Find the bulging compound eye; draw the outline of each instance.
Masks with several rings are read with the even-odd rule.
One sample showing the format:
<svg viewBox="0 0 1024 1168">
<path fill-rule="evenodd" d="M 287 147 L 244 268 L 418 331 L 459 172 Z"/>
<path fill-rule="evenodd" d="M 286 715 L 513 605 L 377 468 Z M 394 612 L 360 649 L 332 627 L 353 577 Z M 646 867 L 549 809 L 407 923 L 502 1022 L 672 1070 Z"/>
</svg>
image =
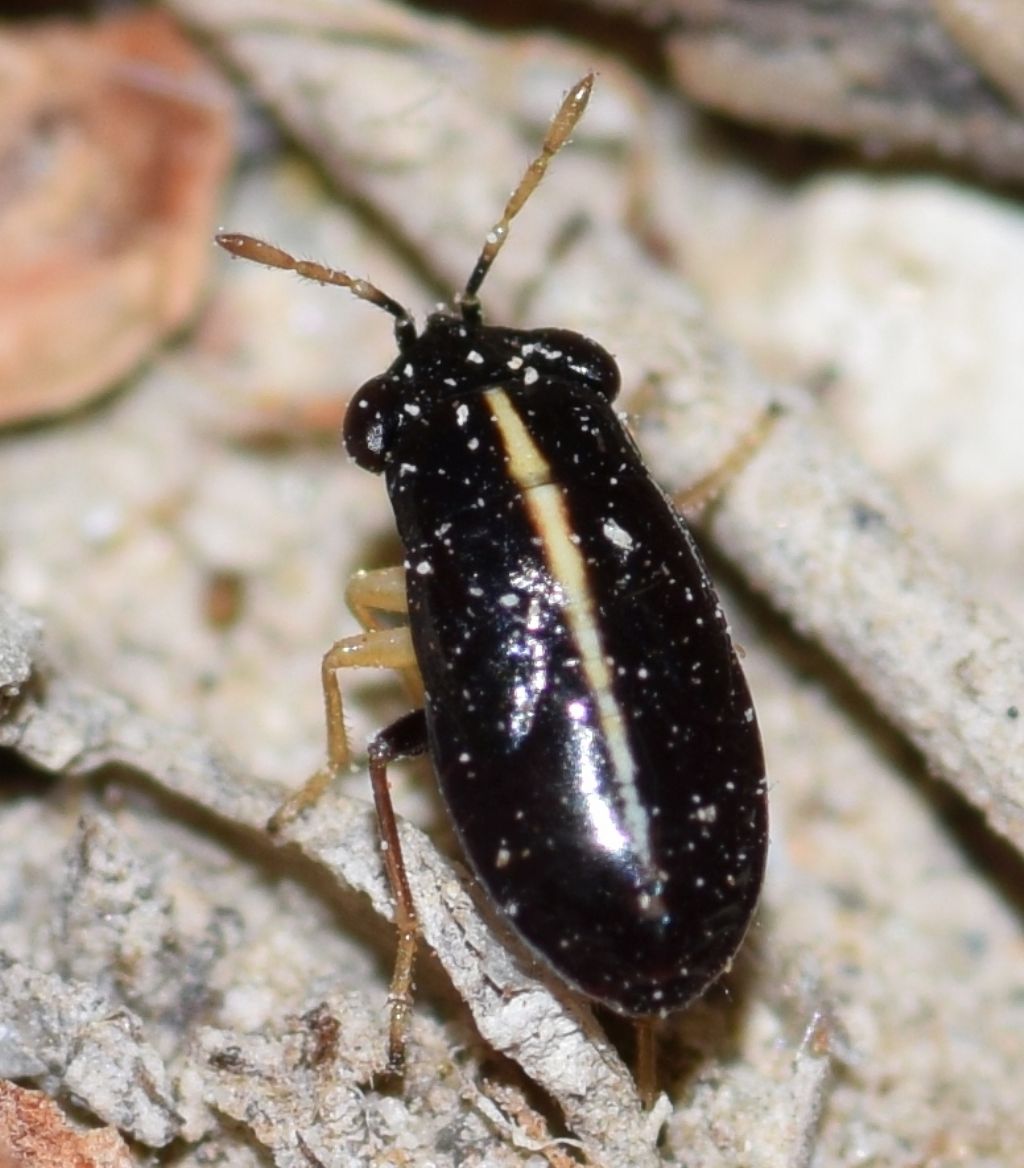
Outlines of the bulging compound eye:
<svg viewBox="0 0 1024 1168">
<path fill-rule="evenodd" d="M 402 391 L 390 375 L 386 374 L 371 379 L 362 386 L 349 403 L 343 426 L 343 440 L 346 451 L 357 465 L 375 474 L 383 473 L 390 439 L 398 412 L 398 400 Z"/>
</svg>

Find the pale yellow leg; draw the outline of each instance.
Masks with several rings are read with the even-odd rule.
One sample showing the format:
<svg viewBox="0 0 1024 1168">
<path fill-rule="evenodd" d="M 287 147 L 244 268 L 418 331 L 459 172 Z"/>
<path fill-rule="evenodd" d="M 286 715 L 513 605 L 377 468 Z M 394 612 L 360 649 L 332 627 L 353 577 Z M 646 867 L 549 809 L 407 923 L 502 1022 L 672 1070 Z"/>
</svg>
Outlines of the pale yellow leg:
<svg viewBox="0 0 1024 1168">
<path fill-rule="evenodd" d="M 773 403 L 765 411 L 755 426 L 743 436 L 725 458 L 707 474 L 674 496 L 673 500 L 680 511 L 697 510 L 713 500 L 734 476 L 739 473 L 768 437 L 782 413 L 781 407 Z"/>
<path fill-rule="evenodd" d="M 405 581 L 405 569 L 399 566 L 389 568 L 359 571 L 349 579 L 345 592 L 345 602 L 367 632 L 382 627 L 375 614 L 388 613 L 404 615 L 408 612 Z"/>
<path fill-rule="evenodd" d="M 389 568 L 358 572 L 349 580 L 345 594 L 346 603 L 364 629 L 371 632 L 387 626 L 379 618 L 385 614 L 406 616 L 408 612 L 404 568 L 396 566 Z M 400 672 L 407 693 L 413 706 L 420 707 L 424 700 L 422 682 L 414 658 L 405 665 L 388 665 Z"/>
<path fill-rule="evenodd" d="M 351 750 L 344 721 L 343 701 L 338 671 L 350 668 L 389 668 L 400 673 L 416 704 L 422 704 L 422 690 L 409 630 L 406 624 L 391 628 L 381 626 L 376 614 L 406 612 L 404 570 L 400 568 L 358 573 L 349 583 L 345 598 L 366 631 L 339 640 L 324 655 L 321 667 L 321 679 L 324 698 L 327 739 L 327 762 L 297 792 L 286 800 L 269 821 L 268 828 L 273 834 L 318 801 L 328 786 L 351 762 Z"/>
</svg>

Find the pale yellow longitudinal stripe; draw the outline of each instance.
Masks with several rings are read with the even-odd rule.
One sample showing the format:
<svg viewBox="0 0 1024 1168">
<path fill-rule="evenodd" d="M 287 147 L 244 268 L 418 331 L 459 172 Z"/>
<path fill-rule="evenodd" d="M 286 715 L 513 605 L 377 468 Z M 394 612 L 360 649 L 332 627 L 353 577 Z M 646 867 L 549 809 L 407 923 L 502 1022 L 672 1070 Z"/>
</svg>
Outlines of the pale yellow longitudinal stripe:
<svg viewBox="0 0 1024 1168">
<path fill-rule="evenodd" d="M 612 678 L 602 643 L 595 608 L 587 580 L 586 563 L 574 539 L 561 488 L 553 482 L 551 469 L 506 393 L 498 388 L 488 390 L 484 396 L 497 424 L 508 460 L 508 471 L 524 493 L 524 503 L 542 545 L 547 563 L 563 594 L 567 621 L 579 653 L 581 664 L 597 708 L 598 719 L 609 750 L 616 787 L 621 798 L 626 828 L 642 862 L 649 865 L 651 856 L 648 820 L 637 789 L 636 764 L 627 740 L 624 717 L 612 691 Z"/>
</svg>

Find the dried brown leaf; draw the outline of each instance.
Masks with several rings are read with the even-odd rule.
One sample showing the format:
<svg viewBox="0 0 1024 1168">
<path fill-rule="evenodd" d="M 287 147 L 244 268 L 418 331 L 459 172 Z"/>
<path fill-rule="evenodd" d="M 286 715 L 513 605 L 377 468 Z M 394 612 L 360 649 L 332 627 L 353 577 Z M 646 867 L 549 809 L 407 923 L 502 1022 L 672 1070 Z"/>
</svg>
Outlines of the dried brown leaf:
<svg viewBox="0 0 1024 1168">
<path fill-rule="evenodd" d="M 93 26 L 63 22 L 44 24 L 0 37 L 0 103 L 5 111 L 0 146 L 0 423 L 20 421 L 73 408 L 126 374 L 159 340 L 186 320 L 195 303 L 206 268 L 214 208 L 230 156 L 230 104 L 207 66 L 169 18 L 158 13 L 129 13 Z"/>
<path fill-rule="evenodd" d="M 83 1131 L 72 1126 L 58 1106 L 42 1093 L 25 1089 L 7 1081 L 0 1081 L 0 1168 L 133 1168 L 134 1160 L 119 1133 L 113 1127 Z"/>
</svg>

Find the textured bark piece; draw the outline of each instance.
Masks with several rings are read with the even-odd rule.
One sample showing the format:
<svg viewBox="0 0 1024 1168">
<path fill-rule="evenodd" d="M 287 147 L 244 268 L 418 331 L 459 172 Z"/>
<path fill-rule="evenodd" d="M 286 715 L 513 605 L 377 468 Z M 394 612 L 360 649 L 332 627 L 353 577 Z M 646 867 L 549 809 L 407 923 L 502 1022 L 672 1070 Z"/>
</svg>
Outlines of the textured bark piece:
<svg viewBox="0 0 1024 1168">
<path fill-rule="evenodd" d="M 677 83 L 694 99 L 741 121 L 857 142 L 868 153 L 933 153 L 1004 180 L 1024 176 L 1024 9 L 1013 0 L 855 0 L 823 5 L 809 0 L 592 0 L 586 6 L 631 15 L 662 41 Z"/>
<path fill-rule="evenodd" d="M 1015 80 L 1013 45 L 1024 37 L 1024 9 L 985 14 L 984 9 L 1013 9 L 1013 5 L 973 5 L 970 14 L 962 4 L 933 5 L 926 0 L 855 0 L 827 6 L 800 0 L 694 0 L 679 5 L 677 32 L 667 47 L 678 83 L 694 98 L 733 117 L 761 124 L 855 141 L 869 153 L 924 152 L 971 165 L 995 177 L 1024 177 L 1024 121 L 1019 80 Z"/>
</svg>

